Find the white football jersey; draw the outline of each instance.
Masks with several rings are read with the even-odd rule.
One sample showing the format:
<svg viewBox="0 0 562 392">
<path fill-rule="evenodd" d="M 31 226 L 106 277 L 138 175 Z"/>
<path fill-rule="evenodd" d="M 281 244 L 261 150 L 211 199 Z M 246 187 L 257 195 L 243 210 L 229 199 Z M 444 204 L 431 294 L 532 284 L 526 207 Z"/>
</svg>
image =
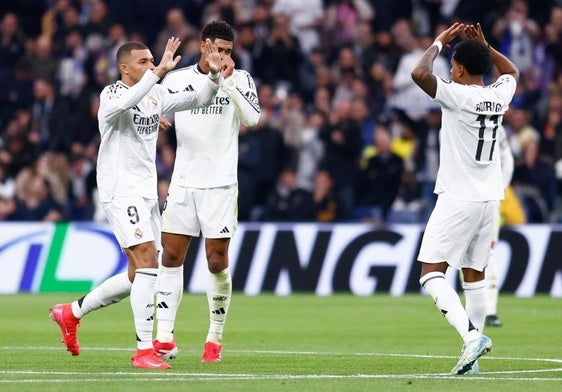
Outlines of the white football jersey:
<svg viewBox="0 0 562 392">
<path fill-rule="evenodd" d="M 435 99 L 442 107 L 442 125 L 440 133 L 440 166 L 436 180 L 435 193 L 454 200 L 475 201 L 500 200 L 504 198 L 504 188 L 499 153 L 499 130 L 505 112 L 516 90 L 516 81 L 512 75 L 501 75 L 494 84 L 486 86 L 465 85 L 443 80 L 437 77 L 437 87 Z"/>
<path fill-rule="evenodd" d="M 244 70 L 234 70 L 233 74 L 221 82 L 221 87 L 212 104 L 204 108 L 175 112 L 175 123 L 177 139 L 177 148 L 174 169 L 171 182 L 177 185 L 196 188 L 211 188 L 237 184 L 238 144 L 238 137 L 240 122 L 249 127 L 257 124 L 260 114 L 260 109 L 255 85 L 251 76 Z M 161 84 L 172 91 L 198 91 L 208 77 L 195 65 L 169 72 Z"/>
<path fill-rule="evenodd" d="M 139 82 L 132 86 L 128 86 L 121 81 L 105 87 L 101 93 L 98 115 L 99 129 L 101 136 L 97 165 L 97 182 L 101 202 L 110 201 L 113 196 L 139 196 L 150 199 L 157 199 L 157 176 L 155 164 L 156 150 L 160 115 L 163 113 L 208 105 L 212 100 L 219 87 L 207 77 L 202 81 L 198 92 L 172 93 L 160 85 L 156 85 L 159 79 L 152 71 L 147 70 Z"/>
</svg>

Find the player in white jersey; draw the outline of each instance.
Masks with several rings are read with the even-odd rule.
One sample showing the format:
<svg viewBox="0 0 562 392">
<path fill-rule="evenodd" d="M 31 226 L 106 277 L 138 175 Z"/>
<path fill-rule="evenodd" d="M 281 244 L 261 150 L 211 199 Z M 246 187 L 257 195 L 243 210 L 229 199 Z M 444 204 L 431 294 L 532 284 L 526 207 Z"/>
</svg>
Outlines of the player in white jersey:
<svg viewBox="0 0 562 392">
<path fill-rule="evenodd" d="M 420 284 L 431 296 L 438 308 L 463 339 L 464 344 L 461 356 L 450 373 L 457 374 L 477 371 L 472 367 L 478 358 L 491 350 L 493 342 L 482 333 L 485 316 L 485 277 L 484 273 L 489 255 L 496 210 L 499 202 L 504 196 L 503 182 L 498 149 L 498 129 L 515 91 L 519 73 L 513 63 L 487 43 L 480 26 L 466 25 L 456 22 L 440 34 L 426 51 L 412 73 L 412 79 L 430 96 L 442 106 L 442 126 L 440 132 L 440 164 L 435 189 L 438 199 L 426 227 L 418 257 L 421 264 Z M 451 62 L 451 81 L 446 81 L 432 75 L 432 63 L 441 50 L 463 31 L 468 39 L 460 42 L 455 47 Z M 466 304 L 464 308 L 457 293 L 444 277 L 449 266 L 462 271 Z M 496 82 L 488 86 L 483 85 L 483 76 L 488 70 L 492 62 L 501 75 Z"/>
<path fill-rule="evenodd" d="M 173 55 L 180 45 L 179 39 L 172 37 L 168 41 L 160 64 L 155 68 L 150 50 L 141 42 L 127 42 L 119 48 L 116 55 L 122 79 L 104 88 L 101 93 L 98 119 L 101 138 L 97 166 L 97 182 L 102 205 L 117 239 L 128 259 L 128 271 L 111 277 L 85 296 L 70 304 L 58 304 L 53 307 L 50 314 L 60 327 L 63 341 L 72 355 L 80 355 L 76 332 L 82 317 L 93 310 L 118 302 L 129 295 L 136 330 L 137 352 L 132 358 L 134 367 L 164 369 L 171 367 L 155 353 L 152 343 L 155 286 L 158 268 L 158 252 L 160 248 L 161 220 L 157 197 L 157 177 L 155 164 L 156 148 L 160 115 L 164 113 L 198 107 L 203 107 L 211 103 L 217 92 L 222 64 L 217 47 L 208 40 L 205 45 L 210 73 L 196 92 L 191 91 L 172 93 L 157 83 L 165 74 L 176 66 L 181 57 Z"/>
<path fill-rule="evenodd" d="M 249 127 L 258 123 L 260 112 L 256 89 L 252 78 L 246 71 L 234 69 L 234 62 L 231 57 L 235 31 L 224 21 L 213 21 L 204 26 L 201 35 L 201 58 L 197 64 L 171 72 L 163 81 L 163 85 L 173 91 L 198 90 L 208 70 L 204 48 L 204 43 L 208 38 L 217 45 L 225 68 L 222 74 L 224 79 L 212 105 L 202 109 L 196 109 L 175 113 L 175 122 L 177 141 L 177 149 L 174 169 L 163 215 L 162 241 L 163 254 L 157 293 L 157 334 L 154 344 L 155 350 L 166 359 L 175 357 L 178 351 L 173 334 L 176 315 L 183 293 L 183 263 L 192 237 L 202 235 L 205 239 L 205 245 L 209 274 L 207 289 L 210 323 L 202 358 L 202 362 L 217 362 L 221 360 L 222 336 L 231 298 L 232 281 L 229 269 L 228 252 L 229 242 L 237 227 L 237 183 L 238 137 L 240 122 Z"/>
</svg>

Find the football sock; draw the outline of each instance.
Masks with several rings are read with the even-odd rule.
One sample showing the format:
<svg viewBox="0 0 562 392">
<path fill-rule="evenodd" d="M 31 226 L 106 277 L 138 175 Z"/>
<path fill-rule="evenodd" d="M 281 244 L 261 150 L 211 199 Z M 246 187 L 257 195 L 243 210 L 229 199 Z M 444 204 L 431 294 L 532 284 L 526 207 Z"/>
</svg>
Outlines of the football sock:
<svg viewBox="0 0 562 392">
<path fill-rule="evenodd" d="M 457 293 L 446 280 L 444 274 L 440 272 L 430 272 L 421 277 L 420 282 L 421 286 L 426 290 L 433 299 L 435 304 L 448 321 L 457 331 L 465 342 L 475 339 L 469 332 L 476 329 L 471 323 Z"/>
<path fill-rule="evenodd" d="M 156 339 L 161 342 L 171 342 L 173 339 L 173 334 L 176 315 L 183 295 L 183 265 L 179 267 L 166 267 L 162 265 L 159 272 L 156 295 L 156 306 L 157 334 Z"/>
<path fill-rule="evenodd" d="M 229 307 L 232 290 L 232 280 L 228 267 L 226 269 L 216 274 L 210 274 L 210 278 L 207 287 L 207 296 L 210 314 L 210 325 L 206 341 L 210 341 L 216 343 L 221 343 L 224 326 Z"/>
<path fill-rule="evenodd" d="M 158 269 L 154 268 L 141 268 L 136 270 L 134 281 L 131 288 L 130 299 L 136 333 L 137 345 L 137 349 L 142 350 L 152 348 L 153 321 L 154 313 L 154 292 Z"/>
<path fill-rule="evenodd" d="M 85 315 L 92 311 L 118 302 L 130 295 L 132 285 L 128 277 L 128 274 L 125 270 L 125 272 L 115 275 L 107 279 L 83 297 L 71 303 L 73 315 L 80 319 Z"/>
<path fill-rule="evenodd" d="M 497 307 L 499 292 L 498 284 L 497 279 L 497 270 L 496 261 L 495 257 L 494 250 L 491 250 L 488 265 L 486 268 L 485 273 L 486 294 L 485 298 L 486 310 L 486 315 L 497 315 Z"/>
<path fill-rule="evenodd" d="M 466 302 L 466 312 L 469 318 L 477 329 L 481 332 L 483 332 L 485 320 L 486 312 L 485 313 L 486 308 L 485 304 L 486 298 L 486 290 L 485 279 L 477 282 L 463 282 L 463 286 Z"/>
</svg>

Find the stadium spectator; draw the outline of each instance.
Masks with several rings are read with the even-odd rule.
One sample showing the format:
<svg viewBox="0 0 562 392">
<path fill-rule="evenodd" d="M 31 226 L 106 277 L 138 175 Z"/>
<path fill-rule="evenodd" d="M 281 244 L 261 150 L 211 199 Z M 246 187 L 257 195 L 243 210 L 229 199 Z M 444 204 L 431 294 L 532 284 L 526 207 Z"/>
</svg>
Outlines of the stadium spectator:
<svg viewBox="0 0 562 392">
<path fill-rule="evenodd" d="M 32 69 L 31 71 L 33 79 L 43 79 L 51 83 L 55 82 L 58 64 L 58 60 L 53 51 L 52 44 L 52 39 L 47 36 L 43 35 L 36 38 L 32 43 L 31 51 L 27 51 L 24 57 L 27 62 L 31 65 Z"/>
<path fill-rule="evenodd" d="M 320 131 L 320 139 L 324 142 L 325 148 L 324 158 L 319 167 L 330 172 L 334 180 L 334 190 L 341 205 L 341 216 L 348 218 L 350 215 L 355 203 L 355 187 L 358 171 L 358 164 L 360 156 L 362 142 L 360 125 L 351 118 L 351 103 L 346 101 L 341 101 L 338 106 L 333 109 L 329 115 L 328 122 Z"/>
<path fill-rule="evenodd" d="M 315 221 L 324 223 L 337 222 L 347 218 L 341 215 L 341 210 L 340 203 L 334 191 L 332 177 L 328 171 L 323 170 L 319 170 L 315 173 L 314 180 L 314 187 L 312 193 L 313 208 Z"/>
<path fill-rule="evenodd" d="M 393 26 L 393 33 L 397 42 L 400 44 L 405 52 L 401 57 L 392 81 L 394 90 L 394 94 L 390 97 L 389 104 L 391 108 L 395 108 L 404 111 L 411 120 L 418 122 L 423 119 L 431 108 L 436 107 L 436 103 L 430 100 L 428 96 L 420 89 L 415 84 L 410 76 L 411 71 L 424 53 L 423 48 L 428 46 L 427 39 L 422 39 L 414 35 L 408 21 L 400 20 Z M 434 69 L 435 75 L 441 78 L 447 78 L 449 74 L 449 68 L 444 57 L 440 55 L 435 59 Z"/>
<path fill-rule="evenodd" d="M 24 43 L 24 36 L 19 26 L 19 20 L 16 14 L 12 13 L 5 13 L 0 21 L 0 73 L 13 67 L 24 53 L 25 48 Z"/>
<path fill-rule="evenodd" d="M 553 209 L 556 192 L 556 186 L 554 169 L 550 160 L 545 159 L 539 155 L 539 143 L 534 140 L 530 140 L 524 149 L 522 159 L 516 160 L 512 183 L 516 192 L 524 206 L 528 223 L 550 222 Z"/>
<path fill-rule="evenodd" d="M 315 212 L 313 205 L 312 193 L 298 186 L 296 173 L 293 168 L 287 168 L 282 171 L 275 187 L 270 193 L 266 202 L 264 214 L 262 218 L 264 221 L 279 222 L 296 222 L 300 220 L 307 221 L 313 220 Z"/>
<path fill-rule="evenodd" d="M 47 221 L 51 222 L 62 221 L 64 216 L 63 206 L 56 202 L 53 197 L 47 181 L 39 174 L 34 174 L 27 181 L 20 199 L 18 198 L 14 212 L 10 217 L 11 220 L 22 221 Z"/>
<path fill-rule="evenodd" d="M 437 203 L 429 219 L 423 236 L 418 259 L 421 263 L 420 285 L 429 293 L 437 307 L 459 334 L 464 343 L 460 357 L 451 374 L 478 373 L 479 369 L 476 360 L 492 349 L 492 340 L 482 334 L 485 320 L 485 270 L 488 260 L 496 211 L 504 193 L 500 159 L 498 153 L 493 150 L 497 136 L 496 130 L 515 92 L 519 71 L 509 59 L 489 45 L 485 38 L 480 25 L 466 25 L 456 22 L 436 37 L 434 42 L 424 53 L 411 74 L 412 78 L 421 89 L 442 106 L 442 127 L 440 133 L 440 164 L 435 191 L 438 195 Z M 463 31 L 468 39 L 456 44 L 451 62 L 451 82 L 446 82 L 432 73 L 434 61 L 441 51 L 459 35 Z M 462 271 L 464 293 L 467 307 L 463 306 L 457 293 L 444 277 L 449 266 Z M 483 77 L 493 63 L 501 76 L 491 85 L 485 87 Z M 479 139 L 475 154 L 474 142 Z M 482 134 L 490 136 L 483 139 Z"/>
<path fill-rule="evenodd" d="M 493 26 L 492 35 L 499 43 L 499 50 L 510 58 L 522 73 L 525 73 L 532 65 L 535 59 L 533 55 L 535 42 L 541 33 L 540 29 L 536 22 L 529 17 L 528 12 L 528 5 L 526 0 L 511 0 L 509 7 L 503 16 L 498 19 Z"/>
<path fill-rule="evenodd" d="M 300 0 L 275 0 L 271 9 L 271 13 L 276 21 L 279 15 L 283 15 L 287 18 L 288 24 L 289 34 L 298 38 L 299 51 L 305 54 L 309 53 L 312 49 L 321 45 L 320 34 L 320 28 L 323 22 L 325 14 L 321 0 L 309 0 L 305 2 Z"/>
<path fill-rule="evenodd" d="M 384 124 L 379 124 L 373 128 L 374 138 L 374 145 L 376 153 L 365 161 L 365 167 L 360 171 L 357 188 L 357 205 L 360 207 L 368 207 L 372 214 L 371 218 L 380 221 L 386 221 L 391 207 L 396 199 L 404 170 L 404 164 L 403 159 L 394 153 L 391 149 L 392 138 L 390 132 Z"/>
<path fill-rule="evenodd" d="M 183 11 L 179 8 L 171 8 L 166 15 L 166 23 L 164 28 L 159 33 L 156 39 L 155 46 L 155 55 L 159 56 L 163 53 L 168 39 L 170 36 L 177 37 L 184 43 L 188 41 L 192 37 L 196 35 L 196 29 L 186 21 Z"/>
<path fill-rule="evenodd" d="M 250 129 L 242 125 L 239 132 L 239 140 L 238 171 L 237 169 L 239 189 L 238 202 L 238 219 L 243 222 L 246 221 L 257 220 L 252 213 L 253 210 L 255 214 L 259 210 L 253 209 L 256 203 L 258 189 L 258 176 L 255 174 L 268 158 L 262 156 L 263 153 L 261 144 L 258 138 L 258 130 Z"/>
<path fill-rule="evenodd" d="M 33 101 L 33 81 L 31 78 L 31 66 L 27 62 L 20 58 L 12 68 L 0 72 L 0 84 L 3 88 L 0 91 L 0 129 L 6 125 L 16 114 L 17 110 L 24 110 L 30 106 Z"/>
</svg>

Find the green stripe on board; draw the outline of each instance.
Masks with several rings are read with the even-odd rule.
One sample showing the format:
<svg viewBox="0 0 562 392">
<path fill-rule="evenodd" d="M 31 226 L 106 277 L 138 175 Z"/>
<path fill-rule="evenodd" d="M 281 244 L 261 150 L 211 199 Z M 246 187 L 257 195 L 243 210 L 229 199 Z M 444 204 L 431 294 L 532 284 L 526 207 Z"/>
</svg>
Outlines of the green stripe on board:
<svg viewBox="0 0 562 392">
<path fill-rule="evenodd" d="M 59 264 L 67 232 L 71 224 L 67 222 L 58 222 L 56 224 L 43 275 L 39 289 L 40 292 L 87 292 L 92 288 L 93 282 L 90 280 L 61 280 L 57 279 L 56 274 Z"/>
</svg>

